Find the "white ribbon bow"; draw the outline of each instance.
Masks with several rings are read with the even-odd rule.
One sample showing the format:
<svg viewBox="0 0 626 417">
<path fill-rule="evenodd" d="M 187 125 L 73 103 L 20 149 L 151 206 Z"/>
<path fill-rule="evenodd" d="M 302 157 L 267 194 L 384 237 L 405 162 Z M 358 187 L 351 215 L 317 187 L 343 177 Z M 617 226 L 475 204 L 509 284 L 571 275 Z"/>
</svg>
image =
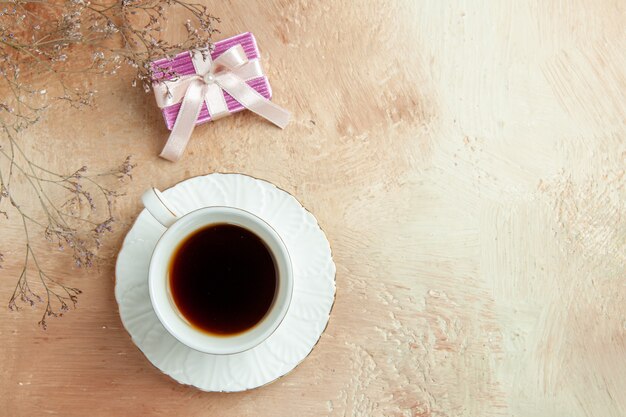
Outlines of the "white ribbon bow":
<svg viewBox="0 0 626 417">
<path fill-rule="evenodd" d="M 212 62 L 209 52 L 192 51 L 192 60 L 196 73 L 156 84 L 154 90 L 157 104 L 161 109 L 183 101 L 167 142 L 160 155 L 161 157 L 171 161 L 177 161 L 184 152 L 203 104 L 205 102 L 212 121 L 230 114 L 224 96 L 224 90 L 246 108 L 263 117 L 282 129 L 289 123 L 290 113 L 268 100 L 247 84 L 245 80 L 263 76 L 258 60 L 249 61 L 242 46 L 237 45 L 230 48 Z"/>
</svg>

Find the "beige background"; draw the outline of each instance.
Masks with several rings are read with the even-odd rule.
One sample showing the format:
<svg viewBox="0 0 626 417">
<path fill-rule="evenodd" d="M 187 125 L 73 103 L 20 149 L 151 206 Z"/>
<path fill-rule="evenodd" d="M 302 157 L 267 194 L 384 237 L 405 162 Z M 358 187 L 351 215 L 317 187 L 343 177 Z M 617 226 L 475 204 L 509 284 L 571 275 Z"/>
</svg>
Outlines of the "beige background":
<svg viewBox="0 0 626 417">
<path fill-rule="evenodd" d="M 307 416 L 582 416 L 617 417 L 626 415 L 626 141 L 626 7 L 624 1 L 355 2 L 303 1 L 206 2 L 222 20 L 221 37 L 249 30 L 256 34 L 278 104 L 293 110 L 294 121 L 283 132 L 251 114 L 241 114 L 198 128 L 183 160 L 175 165 L 156 158 L 167 134 L 151 96 L 129 88 L 128 76 L 93 82 L 102 94 L 94 110 L 57 109 L 24 139 L 39 158 L 59 168 L 86 162 L 94 169 L 110 167 L 132 152 L 138 165 L 127 196 L 118 200 L 116 234 L 109 239 L 95 270 L 72 270 L 69 260 L 52 249 L 41 254 L 53 275 L 84 290 L 79 308 L 41 330 L 36 325 L 40 311 L 0 312 L 0 415 Z M 113 295 L 115 254 L 140 208 L 139 195 L 149 184 L 166 188 L 188 177 L 218 171 L 245 173 L 269 180 L 292 193 L 316 215 L 329 238 L 337 266 L 337 298 L 328 329 L 311 355 L 290 375 L 267 387 L 241 394 L 210 394 L 177 384 L 151 366 L 122 329 Z M 0 244 L 7 260 L 0 276 L 0 300 L 8 301 L 22 257 L 20 224 L 3 221 Z"/>
</svg>

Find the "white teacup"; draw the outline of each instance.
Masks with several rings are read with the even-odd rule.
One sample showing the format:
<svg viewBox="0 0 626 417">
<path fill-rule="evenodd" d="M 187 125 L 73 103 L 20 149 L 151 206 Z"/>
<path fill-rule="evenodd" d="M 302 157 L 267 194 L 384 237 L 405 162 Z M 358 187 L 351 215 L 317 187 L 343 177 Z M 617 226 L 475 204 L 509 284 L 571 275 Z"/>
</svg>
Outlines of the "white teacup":
<svg viewBox="0 0 626 417">
<path fill-rule="evenodd" d="M 149 291 L 152 305 L 158 318 L 166 329 L 178 340 L 192 349 L 211 354 L 233 354 L 253 348 L 269 337 L 277 328 L 286 315 L 291 299 L 293 287 L 293 278 L 292 265 L 286 246 L 275 230 L 263 220 L 250 212 L 238 208 L 219 206 L 201 208 L 181 216 L 175 212 L 162 194 L 156 189 L 152 188 L 144 193 L 142 200 L 146 208 L 154 218 L 167 228 L 155 247 L 151 258 L 149 270 Z M 273 256 L 277 272 L 277 286 L 274 299 L 268 311 L 258 324 L 243 332 L 230 336 L 210 334 L 192 326 L 176 306 L 171 293 L 169 281 L 169 265 L 178 245 L 196 231 L 210 225 L 224 223 L 236 225 L 252 232 L 264 242 Z"/>
</svg>

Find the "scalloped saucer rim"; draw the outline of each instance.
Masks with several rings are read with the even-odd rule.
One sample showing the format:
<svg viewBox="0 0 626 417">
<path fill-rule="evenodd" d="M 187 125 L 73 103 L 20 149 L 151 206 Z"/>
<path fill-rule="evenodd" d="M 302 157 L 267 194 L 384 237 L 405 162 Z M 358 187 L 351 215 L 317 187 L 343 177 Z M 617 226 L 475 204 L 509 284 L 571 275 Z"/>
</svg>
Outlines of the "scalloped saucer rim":
<svg viewBox="0 0 626 417">
<path fill-rule="evenodd" d="M 151 257 L 152 251 L 146 248 L 154 238 L 138 231 L 143 223 L 149 222 L 145 208 L 138 216 L 125 237 L 116 262 L 115 294 L 122 323 L 135 344 L 155 367 L 180 383 L 194 386 L 202 391 L 238 392 L 265 386 L 290 373 L 309 355 L 318 343 L 327 327 L 336 296 L 336 270 L 329 242 L 314 216 L 292 195 L 267 181 L 243 174 L 229 173 L 213 173 L 184 180 L 163 191 L 173 195 L 175 201 L 185 207 L 175 194 L 182 194 L 186 183 L 192 188 L 203 183 L 216 182 L 221 193 L 221 202 L 234 200 L 235 204 L 227 204 L 248 210 L 250 202 L 239 201 L 234 196 L 240 189 L 236 188 L 225 191 L 226 187 L 220 181 L 227 184 L 260 189 L 264 197 L 268 193 L 281 203 L 275 210 L 285 211 L 284 206 L 289 206 L 291 218 L 299 212 L 309 234 L 315 237 L 318 252 L 315 256 L 325 261 L 325 265 L 319 265 L 319 270 L 310 272 L 311 264 L 301 268 L 295 276 L 304 299 L 315 293 L 324 303 L 317 312 L 303 310 L 298 312 L 290 310 L 281 325 L 277 328 L 276 333 L 284 333 L 288 330 L 295 331 L 294 339 L 302 338 L 302 334 L 298 335 L 298 328 L 307 328 L 309 333 L 299 345 L 287 338 L 273 335 L 258 346 L 248 351 L 232 355 L 214 355 L 197 352 L 177 341 L 173 342 L 158 328 L 161 324 L 155 324 L 150 316 L 155 314 L 149 299 L 137 302 L 146 310 L 145 303 L 150 304 L 149 311 L 138 312 L 146 321 L 145 327 L 152 326 L 141 338 L 137 329 L 144 320 L 133 322 L 133 317 L 128 311 L 127 293 L 142 286 L 141 278 L 135 278 L 135 285 L 129 284 L 122 289 L 122 281 L 133 279 L 128 277 L 133 274 L 124 263 L 126 259 L 126 252 L 138 249 L 132 246 L 143 246 L 144 256 L 147 251 Z M 291 228 L 287 246 L 293 249 L 294 245 L 305 247 L 310 244 L 301 233 L 301 224 L 283 226 L 281 218 L 268 222 L 283 233 Z M 210 192 L 203 190 L 191 198 L 189 194 L 185 212 Z M 253 211 L 267 211 L 267 198 L 260 198 L 263 202 L 254 201 Z M 157 342 L 167 342 L 170 346 L 163 352 L 153 346 L 155 337 Z M 260 355 L 264 361 L 273 362 L 279 370 L 261 366 Z M 184 360 L 177 359 L 177 365 L 167 365 L 167 357 L 182 357 L 184 353 Z M 286 353 L 287 360 L 275 352 L 282 349 Z M 318 272 L 323 283 L 316 288 Z M 250 378 L 248 383 L 238 382 L 246 376 Z M 293 343 L 291 353 L 285 347 Z M 194 368 L 203 368 L 204 373 L 198 372 Z M 260 217 L 267 221 L 266 217 L 256 212 Z M 264 206 L 263 210 L 256 210 L 260 205 Z M 212 194 L 208 199 L 216 199 Z M 225 384 L 219 383 L 221 377 Z"/>
</svg>

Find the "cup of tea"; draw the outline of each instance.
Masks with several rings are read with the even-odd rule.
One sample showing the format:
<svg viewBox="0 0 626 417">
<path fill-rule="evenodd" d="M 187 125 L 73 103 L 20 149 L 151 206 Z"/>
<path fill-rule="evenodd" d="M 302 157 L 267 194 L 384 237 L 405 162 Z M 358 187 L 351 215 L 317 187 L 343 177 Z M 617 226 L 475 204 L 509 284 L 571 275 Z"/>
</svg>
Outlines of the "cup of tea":
<svg viewBox="0 0 626 417">
<path fill-rule="evenodd" d="M 182 343 L 193 349 L 210 354 L 233 354 L 253 348 L 265 340 L 276 330 L 287 313 L 291 300 L 294 282 L 291 260 L 286 246 L 276 231 L 262 219 L 247 211 L 235 207 L 215 206 L 200 208 L 184 215 L 178 214 L 159 190 L 152 188 L 142 195 L 144 206 L 157 221 L 167 228 L 154 249 L 149 266 L 149 291 L 152 305 L 158 318 L 168 332 Z"/>
</svg>

